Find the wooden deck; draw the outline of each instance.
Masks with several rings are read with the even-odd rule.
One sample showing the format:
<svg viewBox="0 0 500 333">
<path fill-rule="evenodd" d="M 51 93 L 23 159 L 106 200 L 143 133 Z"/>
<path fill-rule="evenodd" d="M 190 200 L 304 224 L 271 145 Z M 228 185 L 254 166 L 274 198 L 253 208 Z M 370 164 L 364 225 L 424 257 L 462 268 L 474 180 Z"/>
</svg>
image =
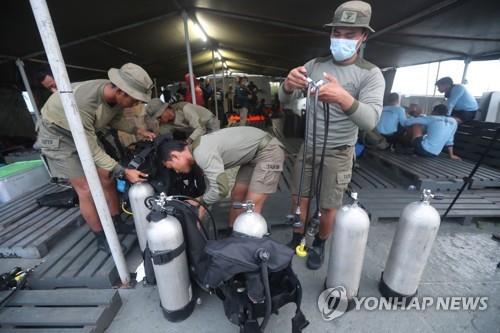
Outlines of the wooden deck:
<svg viewBox="0 0 500 333">
<path fill-rule="evenodd" d="M 31 259 L 36 258 L 41 258 L 47 254 L 50 247 L 54 245 L 63 235 L 76 225 L 80 216 L 78 207 L 67 209 L 61 208 L 41 207 L 36 203 L 36 199 L 44 194 L 55 192 L 65 189 L 52 184 L 48 184 L 35 190 L 30 194 L 0 207 L 0 216 L 2 217 L 0 223 L 0 257 L 18 257 Z"/>
<path fill-rule="evenodd" d="M 62 289 L 57 290 L 25 290 L 17 291 L 4 305 L 0 315 L 0 333 L 84 333 L 100 333 L 105 331 L 112 321 L 122 305 L 121 299 L 117 290 Z M 8 291 L 0 292 L 0 299 L 6 298 Z"/>
<path fill-rule="evenodd" d="M 118 275 L 111 255 L 99 250 L 98 250 L 95 237 L 86 225 L 75 230 L 50 251 L 44 262 L 32 274 L 29 281 L 29 286 L 34 289 L 78 288 L 93 288 L 97 289 L 112 288 L 118 280 Z M 123 254 L 127 254 L 135 245 L 137 239 L 135 235 L 117 235 L 126 248 Z"/>
<path fill-rule="evenodd" d="M 371 191 L 363 192 L 360 196 L 360 202 L 363 208 L 369 213 L 371 222 L 376 223 L 381 220 L 397 220 L 405 206 L 411 202 L 420 200 L 420 191 L 394 190 L 387 190 L 383 191 Z M 464 192 L 454 206 L 448 215 L 447 220 L 457 221 L 463 223 L 470 223 L 478 219 L 483 219 L 492 218 L 500 220 L 500 204 L 480 192 Z M 442 215 L 446 210 L 456 194 L 456 192 L 442 192 L 443 199 L 439 200 L 434 199 L 431 204 Z"/>
<path fill-rule="evenodd" d="M 366 154 L 371 163 L 391 174 L 397 179 L 404 182 L 405 177 L 419 189 L 426 189 L 446 191 L 447 190 L 458 190 L 463 184 L 463 179 L 468 176 L 475 164 L 467 161 L 457 161 L 441 156 L 430 158 L 422 157 L 414 155 L 402 155 L 393 153 L 389 151 L 381 151 L 367 150 Z M 486 166 L 481 166 L 475 174 L 471 188 L 475 189 L 491 187 L 500 187 L 500 171 Z"/>
</svg>

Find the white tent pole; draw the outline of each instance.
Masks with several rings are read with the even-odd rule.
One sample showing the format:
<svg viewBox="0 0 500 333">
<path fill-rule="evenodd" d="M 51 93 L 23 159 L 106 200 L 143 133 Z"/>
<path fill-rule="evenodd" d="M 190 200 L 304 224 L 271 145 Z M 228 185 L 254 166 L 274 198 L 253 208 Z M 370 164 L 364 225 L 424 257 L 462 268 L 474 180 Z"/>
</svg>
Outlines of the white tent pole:
<svg viewBox="0 0 500 333">
<path fill-rule="evenodd" d="M 217 93 L 216 95 L 217 89 L 216 81 L 215 64 L 215 53 L 213 49 L 212 50 L 212 60 L 213 78 L 213 101 L 214 99 L 216 118 L 218 122 L 219 120 L 218 108 L 217 97 L 216 99 Z"/>
<path fill-rule="evenodd" d="M 39 110 L 34 98 L 29 81 L 26 74 L 23 61 L 20 59 L 16 59 L 16 64 L 20 73 L 22 79 L 27 92 L 31 103 L 34 110 L 34 113 L 35 117 L 37 123 L 39 121 L 40 115 Z"/>
<path fill-rule="evenodd" d="M 190 77 L 190 82 L 189 82 L 191 90 L 192 102 L 195 106 L 196 104 L 196 98 L 195 91 L 194 78 L 192 62 L 190 43 L 189 37 L 188 26 L 188 17 L 187 13 L 183 10 L 182 14 L 184 25 L 184 32 L 186 49 L 188 61 L 188 66 Z"/>
<path fill-rule="evenodd" d="M 464 68 L 462 77 L 461 84 L 466 84 L 467 82 L 467 74 L 470 62 L 471 62 L 471 60 L 470 58 L 466 58 L 464 61 Z"/>
<path fill-rule="evenodd" d="M 224 114 L 227 114 L 228 110 L 227 100 L 225 96 L 225 90 L 226 92 L 225 83 L 225 70 L 221 60 L 222 79 L 222 94 L 223 106 L 223 110 Z"/>
<path fill-rule="evenodd" d="M 30 0 L 32 9 L 49 62 L 58 90 L 77 150 L 94 202 L 116 266 L 122 283 L 125 286 L 129 285 L 130 277 L 120 243 L 117 236 L 105 198 L 103 191 L 86 137 L 78 109 L 69 80 L 51 17 L 45 0 Z"/>
</svg>

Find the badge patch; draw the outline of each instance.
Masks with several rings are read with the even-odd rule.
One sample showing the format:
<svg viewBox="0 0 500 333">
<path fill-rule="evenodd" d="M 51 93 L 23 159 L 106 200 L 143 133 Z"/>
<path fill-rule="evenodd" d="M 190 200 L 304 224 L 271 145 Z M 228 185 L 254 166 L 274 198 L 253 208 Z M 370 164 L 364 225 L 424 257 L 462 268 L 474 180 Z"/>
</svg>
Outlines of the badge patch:
<svg viewBox="0 0 500 333">
<path fill-rule="evenodd" d="M 351 177 L 351 172 L 338 172 L 337 175 L 337 183 L 340 185 L 345 185 L 350 183 Z"/>
<path fill-rule="evenodd" d="M 355 23 L 356 21 L 357 16 L 357 12 L 353 11 L 343 11 L 341 17 L 340 21 L 342 22 L 349 23 Z"/>
<path fill-rule="evenodd" d="M 262 163 L 262 169 L 268 171 L 280 171 L 280 173 L 283 169 L 283 168 L 282 164 L 278 163 L 266 162 L 268 163 Z"/>
<path fill-rule="evenodd" d="M 41 138 L 40 140 L 39 138 L 40 147 L 42 148 L 51 149 L 55 149 L 59 148 L 59 138 Z"/>
</svg>

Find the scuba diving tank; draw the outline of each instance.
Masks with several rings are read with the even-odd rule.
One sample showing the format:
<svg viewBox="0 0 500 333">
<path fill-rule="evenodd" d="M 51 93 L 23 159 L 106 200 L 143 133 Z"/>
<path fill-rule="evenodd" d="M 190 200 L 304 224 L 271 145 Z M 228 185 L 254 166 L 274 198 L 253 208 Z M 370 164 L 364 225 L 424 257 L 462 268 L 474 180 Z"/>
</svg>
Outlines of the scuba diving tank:
<svg viewBox="0 0 500 333">
<path fill-rule="evenodd" d="M 354 200 L 352 204 L 343 206 L 337 213 L 331 244 L 329 262 L 325 286 L 327 288 L 335 288 L 340 286 L 345 288 L 348 304 L 347 310 L 352 309 L 355 304 L 354 299 L 358 293 L 369 229 L 370 221 L 367 214 L 358 204 L 358 198 L 357 193 L 352 193 L 351 196 Z"/>
<path fill-rule="evenodd" d="M 154 195 L 154 189 L 150 184 L 146 183 L 134 183 L 130 188 L 128 192 L 129 201 L 130 203 L 133 215 L 133 218 L 140 248 L 143 253 L 146 247 L 146 229 L 148 225 L 147 217 L 151 210 L 145 205 L 145 199 Z"/>
<path fill-rule="evenodd" d="M 160 299 L 160 305 L 167 320 L 174 322 L 186 319 L 194 310 L 195 300 L 191 284 L 188 268 L 188 264 L 182 227 L 180 222 L 173 214 L 173 207 L 168 207 L 164 208 L 166 197 L 162 192 L 162 194 L 148 217 L 150 222 L 146 230 L 147 238 L 147 245 L 151 253 L 153 263 L 153 267 Z"/>
<path fill-rule="evenodd" d="M 430 201 L 433 196 L 430 190 L 425 189 L 423 193 L 421 201 L 412 202 L 403 209 L 391 247 L 389 256 L 379 284 L 379 290 L 384 297 L 406 297 L 407 303 L 416 294 L 420 280 L 429 256 L 440 225 L 440 216 L 436 209 L 430 205 Z"/>
<path fill-rule="evenodd" d="M 268 234 L 268 226 L 266 221 L 262 215 L 254 211 L 255 206 L 252 201 L 248 201 L 245 203 L 234 203 L 233 207 L 238 209 L 239 208 L 245 209 L 245 211 L 237 217 L 234 223 L 233 228 L 233 232 L 235 232 L 249 236 L 258 238 L 262 238 L 264 235 Z"/>
</svg>

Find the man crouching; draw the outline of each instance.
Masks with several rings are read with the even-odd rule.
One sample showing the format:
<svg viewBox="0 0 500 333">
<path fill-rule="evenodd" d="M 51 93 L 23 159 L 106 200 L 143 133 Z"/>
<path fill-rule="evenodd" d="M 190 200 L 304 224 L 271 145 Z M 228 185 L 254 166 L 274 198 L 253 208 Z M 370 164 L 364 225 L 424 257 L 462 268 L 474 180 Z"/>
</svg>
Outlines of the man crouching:
<svg viewBox="0 0 500 333">
<path fill-rule="evenodd" d="M 189 173 L 195 163 L 203 170 L 207 184 L 207 189 L 203 196 L 197 199 L 201 202 L 210 205 L 226 197 L 229 191 L 229 178 L 225 170 L 238 166 L 240 167 L 236 177 L 236 181 L 231 193 L 231 202 L 240 202 L 250 200 L 255 204 L 255 211 L 260 213 L 268 194 L 276 192 L 277 187 L 283 167 L 284 153 L 281 142 L 267 133 L 259 129 L 251 127 L 240 127 L 236 128 L 226 128 L 213 133 L 202 136 L 191 144 L 179 141 L 172 141 L 162 144 L 159 150 L 163 165 L 167 168 L 172 169 L 179 173 Z M 231 208 L 229 216 L 229 227 L 232 228 L 234 221 L 241 211 Z M 205 212 L 203 207 L 199 207 L 200 218 L 204 216 Z"/>
</svg>

